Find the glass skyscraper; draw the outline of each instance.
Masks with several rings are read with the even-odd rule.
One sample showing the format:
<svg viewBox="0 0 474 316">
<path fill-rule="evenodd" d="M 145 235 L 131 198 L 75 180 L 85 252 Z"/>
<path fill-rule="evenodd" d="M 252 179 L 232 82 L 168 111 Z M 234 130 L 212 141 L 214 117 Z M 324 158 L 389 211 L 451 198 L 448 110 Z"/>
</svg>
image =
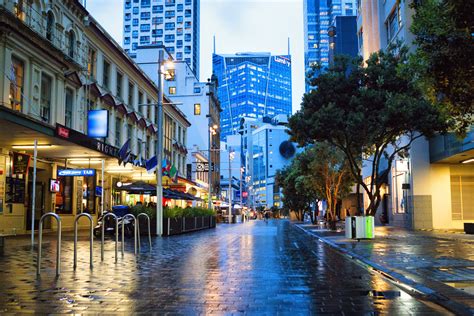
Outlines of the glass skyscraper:
<svg viewBox="0 0 474 316">
<path fill-rule="evenodd" d="M 312 64 L 317 64 L 324 68 L 329 67 L 329 41 L 328 28 L 333 24 L 337 16 L 355 16 L 357 12 L 357 0 L 304 0 L 303 6 L 304 12 L 304 37 L 305 66 L 306 72 L 311 69 Z M 306 83 L 306 91 L 309 91 L 310 86 Z"/>
<path fill-rule="evenodd" d="M 124 20 L 123 47 L 130 57 L 135 58 L 137 47 L 151 44 L 164 45 L 176 60 L 182 60 L 187 62 L 195 74 L 199 79 L 199 46 L 200 0 L 124 0 Z"/>
<path fill-rule="evenodd" d="M 218 95 L 222 110 L 220 118 L 221 139 L 225 140 L 228 135 L 236 134 L 240 126 L 240 120 L 244 117 L 256 118 L 271 117 L 280 114 L 291 115 L 292 109 L 291 55 L 272 55 L 268 53 L 239 53 L 235 54 L 213 54 L 213 71 L 218 79 Z"/>
</svg>

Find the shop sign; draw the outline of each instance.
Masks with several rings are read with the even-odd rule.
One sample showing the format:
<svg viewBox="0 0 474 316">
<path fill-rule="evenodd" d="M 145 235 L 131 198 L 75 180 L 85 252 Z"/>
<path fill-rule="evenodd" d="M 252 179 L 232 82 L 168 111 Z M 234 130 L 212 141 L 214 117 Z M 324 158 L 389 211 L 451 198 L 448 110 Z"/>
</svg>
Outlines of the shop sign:
<svg viewBox="0 0 474 316">
<path fill-rule="evenodd" d="M 113 146 L 107 144 L 94 138 L 89 137 L 89 136 L 74 130 L 68 128 L 60 124 L 56 124 L 56 136 L 57 136 L 84 147 L 92 149 L 112 157 L 118 157 L 118 153 L 119 149 Z"/>
<path fill-rule="evenodd" d="M 71 177 L 78 176 L 95 176 L 96 172 L 96 170 L 94 169 L 60 169 L 62 170 L 58 170 L 57 175 L 65 177 L 66 176 L 73 176 Z"/>
<path fill-rule="evenodd" d="M 14 152 L 13 155 L 13 160 L 12 173 L 15 174 L 27 174 L 28 172 L 29 165 L 30 161 L 30 155 Z"/>
<path fill-rule="evenodd" d="M 196 172 L 205 172 L 209 171 L 209 163 L 207 162 L 197 162 L 196 165 Z M 214 171 L 214 163 L 211 163 L 211 171 Z"/>
</svg>

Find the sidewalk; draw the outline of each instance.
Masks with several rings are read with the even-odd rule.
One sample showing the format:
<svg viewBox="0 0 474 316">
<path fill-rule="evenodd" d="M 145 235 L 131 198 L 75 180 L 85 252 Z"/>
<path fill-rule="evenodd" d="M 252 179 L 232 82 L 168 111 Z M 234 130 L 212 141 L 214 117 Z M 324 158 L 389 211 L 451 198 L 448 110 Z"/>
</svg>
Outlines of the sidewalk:
<svg viewBox="0 0 474 316">
<path fill-rule="evenodd" d="M 343 229 L 336 232 L 314 225 L 296 224 L 302 229 L 338 250 L 406 286 L 455 312 L 474 315 L 474 235 L 456 234 L 446 232 L 426 231 L 413 231 L 401 228 L 391 227 L 376 227 L 375 239 L 358 241 L 345 238 Z"/>
</svg>

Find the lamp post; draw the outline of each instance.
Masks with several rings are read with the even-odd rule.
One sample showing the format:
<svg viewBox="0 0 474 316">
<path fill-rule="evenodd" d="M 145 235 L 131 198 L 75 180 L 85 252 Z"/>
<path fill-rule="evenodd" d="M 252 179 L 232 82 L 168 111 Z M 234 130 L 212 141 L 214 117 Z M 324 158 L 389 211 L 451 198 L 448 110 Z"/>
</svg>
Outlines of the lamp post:
<svg viewBox="0 0 474 316">
<path fill-rule="evenodd" d="M 156 208 L 156 235 L 161 237 L 163 228 L 163 209 L 162 200 L 163 196 L 162 179 L 162 170 L 163 148 L 163 88 L 164 90 L 162 77 L 163 73 L 162 69 L 163 59 L 164 54 L 163 50 L 159 50 L 158 69 L 158 95 L 157 112 L 155 115 L 157 127 L 157 133 L 156 150 L 155 150 L 157 159 L 156 178 L 157 185 L 156 188 L 156 195 L 157 199 Z"/>
<path fill-rule="evenodd" d="M 212 152 L 212 137 L 217 134 L 217 130 L 218 126 L 215 124 L 211 126 L 212 122 L 211 120 L 211 116 L 209 113 L 208 117 L 209 119 L 208 123 L 209 127 L 209 144 L 208 165 L 208 208 L 211 209 L 213 208 L 212 201 L 212 158 L 211 160 Z"/>
<path fill-rule="evenodd" d="M 229 185 L 228 189 L 229 189 L 228 193 L 229 209 L 229 224 L 231 224 L 232 220 L 232 174 L 231 163 L 234 158 L 235 154 L 236 153 L 232 151 L 230 147 L 228 148 L 229 152 Z"/>
</svg>

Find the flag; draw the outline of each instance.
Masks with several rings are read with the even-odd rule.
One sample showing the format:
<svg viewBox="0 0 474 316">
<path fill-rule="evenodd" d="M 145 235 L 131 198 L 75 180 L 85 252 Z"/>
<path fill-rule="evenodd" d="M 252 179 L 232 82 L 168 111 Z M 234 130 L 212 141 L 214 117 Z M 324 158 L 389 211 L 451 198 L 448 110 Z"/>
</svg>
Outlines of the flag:
<svg viewBox="0 0 474 316">
<path fill-rule="evenodd" d="M 146 161 L 145 166 L 146 164 L 146 169 L 149 174 L 153 173 L 157 166 L 157 158 L 158 157 L 154 156 L 153 157 Z"/>
<path fill-rule="evenodd" d="M 178 172 L 177 168 L 173 165 L 174 166 L 171 166 L 170 170 L 169 175 L 172 180 L 172 181 L 176 183 L 178 179 Z"/>
<path fill-rule="evenodd" d="M 130 139 L 128 139 L 120 149 L 118 153 L 118 161 L 119 167 L 121 164 L 123 160 L 124 163 L 124 167 L 126 163 L 125 160 L 129 158 L 127 157 L 131 154 L 128 151 L 130 143 Z"/>
<path fill-rule="evenodd" d="M 167 176 L 169 176 L 170 171 L 171 167 L 171 162 L 167 159 L 163 159 L 162 164 L 162 175 Z"/>
</svg>

